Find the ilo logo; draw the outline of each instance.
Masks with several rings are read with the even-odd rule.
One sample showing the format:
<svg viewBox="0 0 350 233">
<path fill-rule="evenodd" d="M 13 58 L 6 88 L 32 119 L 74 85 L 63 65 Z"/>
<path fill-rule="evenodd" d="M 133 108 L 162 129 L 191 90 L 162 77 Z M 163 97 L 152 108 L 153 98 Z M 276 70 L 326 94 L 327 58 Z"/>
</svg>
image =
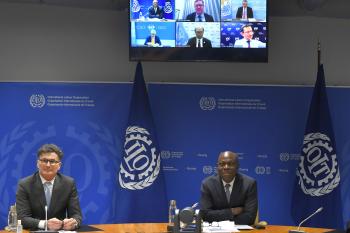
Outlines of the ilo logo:
<svg viewBox="0 0 350 233">
<path fill-rule="evenodd" d="M 45 105 L 46 99 L 45 101 L 45 96 L 41 94 L 34 94 L 30 96 L 30 100 L 29 101 L 32 108 L 41 108 Z"/>
<path fill-rule="evenodd" d="M 201 97 L 200 102 L 199 100 L 200 108 L 203 110 L 214 110 L 216 106 L 216 102 L 214 97 Z"/>
<path fill-rule="evenodd" d="M 162 150 L 164 151 L 161 151 L 161 158 L 164 159 L 170 159 L 171 155 L 171 152 L 166 150 Z"/>
<path fill-rule="evenodd" d="M 285 162 L 287 162 L 289 159 L 289 153 L 280 153 L 280 161 Z"/>
<path fill-rule="evenodd" d="M 208 175 L 213 173 L 213 169 L 214 170 L 212 166 L 203 166 L 203 172 L 204 174 L 208 174 Z"/>
</svg>

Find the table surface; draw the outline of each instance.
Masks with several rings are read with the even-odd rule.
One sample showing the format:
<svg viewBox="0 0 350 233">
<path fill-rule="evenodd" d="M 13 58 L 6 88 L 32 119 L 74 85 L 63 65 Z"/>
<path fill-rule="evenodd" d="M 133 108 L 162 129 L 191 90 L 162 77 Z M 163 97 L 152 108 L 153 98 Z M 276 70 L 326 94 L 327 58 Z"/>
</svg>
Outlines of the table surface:
<svg viewBox="0 0 350 233">
<path fill-rule="evenodd" d="M 133 224 L 103 224 L 89 225 L 93 228 L 99 228 L 92 231 L 90 229 L 85 232 L 99 233 L 103 232 L 108 233 L 163 233 L 167 232 L 167 223 L 135 223 Z M 269 225 L 264 229 L 243 230 L 243 232 L 248 233 L 288 233 L 289 230 L 294 229 L 294 230 L 298 227 L 292 226 Z M 319 233 L 331 231 L 333 229 L 314 228 L 302 227 L 299 229 L 307 233 Z M 24 229 L 23 233 L 28 233 L 30 232 Z M 7 231 L 3 230 L 0 233 L 8 233 Z M 79 232 L 84 232 L 83 230 Z"/>
</svg>

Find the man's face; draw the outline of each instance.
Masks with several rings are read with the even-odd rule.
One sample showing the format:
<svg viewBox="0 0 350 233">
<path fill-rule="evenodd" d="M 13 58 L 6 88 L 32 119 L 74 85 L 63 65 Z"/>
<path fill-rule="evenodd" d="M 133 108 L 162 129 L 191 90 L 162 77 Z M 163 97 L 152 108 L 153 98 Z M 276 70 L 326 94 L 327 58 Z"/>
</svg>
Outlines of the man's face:
<svg viewBox="0 0 350 233">
<path fill-rule="evenodd" d="M 202 1 L 197 1 L 194 3 L 194 7 L 197 14 L 202 14 L 204 11 L 204 2 Z"/>
<path fill-rule="evenodd" d="M 241 32 L 241 36 L 242 35 L 244 39 L 248 40 L 252 40 L 254 33 L 252 29 L 252 27 L 248 26 L 250 27 L 245 27 L 243 28 L 243 32 Z"/>
<path fill-rule="evenodd" d="M 154 0 L 153 2 L 153 6 L 154 8 L 158 7 L 158 0 Z"/>
<path fill-rule="evenodd" d="M 55 177 L 61 166 L 61 163 L 58 156 L 55 152 L 47 152 L 49 153 L 44 153 L 40 155 L 40 157 L 37 162 L 37 166 L 40 174 L 44 179 L 50 181 Z"/>
<path fill-rule="evenodd" d="M 231 152 L 224 152 L 220 154 L 218 160 L 218 171 L 219 175 L 226 183 L 230 183 L 233 179 L 236 176 L 239 165 L 238 164 L 238 156 L 235 154 Z"/>
<path fill-rule="evenodd" d="M 248 3 L 246 2 L 242 2 L 242 5 L 245 9 L 247 7 Z"/>
<path fill-rule="evenodd" d="M 204 33 L 204 29 L 202 28 L 196 28 L 195 31 L 196 36 L 199 40 L 200 39 L 202 38 Z"/>
</svg>

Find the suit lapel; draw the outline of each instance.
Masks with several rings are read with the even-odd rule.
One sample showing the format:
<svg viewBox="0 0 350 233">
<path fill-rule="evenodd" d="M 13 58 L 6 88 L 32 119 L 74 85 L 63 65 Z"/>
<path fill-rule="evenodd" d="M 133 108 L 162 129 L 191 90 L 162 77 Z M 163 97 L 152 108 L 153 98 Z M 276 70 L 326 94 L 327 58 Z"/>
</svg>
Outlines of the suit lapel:
<svg viewBox="0 0 350 233">
<path fill-rule="evenodd" d="M 224 203 L 228 203 L 227 200 L 225 191 L 222 180 L 221 179 L 218 174 L 216 177 L 217 181 L 217 185 L 218 184 L 216 187 L 216 193 L 218 193 L 220 197 L 220 200 L 223 200 Z"/>
<path fill-rule="evenodd" d="M 34 175 L 33 188 L 33 192 L 34 196 L 38 197 L 38 200 L 40 204 L 41 205 L 43 210 L 45 209 L 46 202 L 44 190 L 42 182 L 40 178 L 40 176 L 38 172 Z"/>
<path fill-rule="evenodd" d="M 235 179 L 231 193 L 230 202 L 231 204 L 236 205 L 234 204 L 237 198 L 234 197 L 238 197 L 240 196 L 240 192 L 242 183 L 241 177 L 237 172 Z"/>
</svg>

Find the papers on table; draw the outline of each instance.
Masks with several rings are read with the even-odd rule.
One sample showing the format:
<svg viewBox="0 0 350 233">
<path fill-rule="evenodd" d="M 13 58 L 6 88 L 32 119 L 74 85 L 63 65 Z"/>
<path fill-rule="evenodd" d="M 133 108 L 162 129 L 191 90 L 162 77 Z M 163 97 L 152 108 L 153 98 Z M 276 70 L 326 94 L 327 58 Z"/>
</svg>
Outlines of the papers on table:
<svg viewBox="0 0 350 233">
<path fill-rule="evenodd" d="M 206 222 L 203 222 L 203 233 L 225 233 L 236 232 L 240 232 L 240 230 L 249 230 L 254 229 L 250 226 L 246 225 L 234 225 L 236 224 L 232 221 L 222 221 L 220 222 L 214 222 L 210 223 Z"/>
</svg>

